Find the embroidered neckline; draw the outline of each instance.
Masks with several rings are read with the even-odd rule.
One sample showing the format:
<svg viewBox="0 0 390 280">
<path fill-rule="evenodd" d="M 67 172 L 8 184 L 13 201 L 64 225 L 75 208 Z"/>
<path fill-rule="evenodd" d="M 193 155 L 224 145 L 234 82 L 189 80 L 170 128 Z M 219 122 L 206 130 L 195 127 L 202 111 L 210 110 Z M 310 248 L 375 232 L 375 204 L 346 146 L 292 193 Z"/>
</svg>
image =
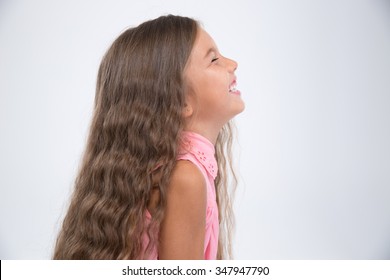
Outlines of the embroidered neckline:
<svg viewBox="0 0 390 280">
<path fill-rule="evenodd" d="M 181 137 L 181 149 L 185 152 L 189 152 L 195 156 L 202 165 L 212 177 L 214 179 L 217 177 L 218 169 L 217 162 L 215 158 L 215 147 L 208 139 L 201 135 L 193 132 L 187 131 L 183 131 Z"/>
</svg>

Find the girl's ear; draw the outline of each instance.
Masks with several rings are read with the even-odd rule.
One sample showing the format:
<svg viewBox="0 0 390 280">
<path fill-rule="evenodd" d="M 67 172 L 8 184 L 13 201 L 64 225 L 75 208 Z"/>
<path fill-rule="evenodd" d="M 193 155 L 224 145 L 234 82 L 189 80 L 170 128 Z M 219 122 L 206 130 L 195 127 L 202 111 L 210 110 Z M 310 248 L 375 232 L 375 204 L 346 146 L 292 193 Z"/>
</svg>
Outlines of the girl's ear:
<svg viewBox="0 0 390 280">
<path fill-rule="evenodd" d="M 185 104 L 185 105 L 183 109 L 183 112 L 182 113 L 184 118 L 188 118 L 192 116 L 193 112 L 193 108 L 188 102 L 186 103 Z"/>
</svg>

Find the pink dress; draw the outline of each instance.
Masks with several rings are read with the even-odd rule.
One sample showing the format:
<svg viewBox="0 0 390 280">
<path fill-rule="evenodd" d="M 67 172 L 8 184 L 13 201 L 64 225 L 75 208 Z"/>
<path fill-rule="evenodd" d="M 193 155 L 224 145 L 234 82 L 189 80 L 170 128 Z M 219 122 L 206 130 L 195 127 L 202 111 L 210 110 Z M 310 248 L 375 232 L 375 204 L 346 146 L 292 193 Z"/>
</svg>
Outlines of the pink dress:
<svg viewBox="0 0 390 280">
<path fill-rule="evenodd" d="M 204 259 L 208 260 L 212 260 L 216 259 L 218 246 L 219 227 L 218 208 L 216 201 L 216 197 L 214 181 L 217 175 L 218 169 L 215 157 L 215 149 L 213 144 L 206 138 L 194 132 L 184 131 L 181 137 L 181 145 L 178 154 L 177 160 L 188 160 L 198 167 L 205 178 L 207 189 L 206 221 L 205 232 L 204 255 Z M 153 248 L 152 252 L 148 259 L 158 259 L 158 255 L 157 248 Z M 148 239 L 147 236 L 144 240 L 144 249 L 148 243 Z M 150 215 L 148 211 L 146 215 L 148 220 L 150 219 Z"/>
</svg>

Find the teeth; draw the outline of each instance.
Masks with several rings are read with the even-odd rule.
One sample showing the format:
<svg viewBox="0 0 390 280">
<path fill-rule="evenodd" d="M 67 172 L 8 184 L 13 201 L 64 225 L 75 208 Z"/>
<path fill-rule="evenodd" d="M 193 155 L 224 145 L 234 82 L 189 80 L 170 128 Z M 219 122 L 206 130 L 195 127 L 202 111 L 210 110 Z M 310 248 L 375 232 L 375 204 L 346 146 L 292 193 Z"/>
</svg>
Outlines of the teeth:
<svg viewBox="0 0 390 280">
<path fill-rule="evenodd" d="M 229 92 L 233 92 L 237 91 L 236 86 L 236 84 L 234 84 L 229 87 Z"/>
</svg>

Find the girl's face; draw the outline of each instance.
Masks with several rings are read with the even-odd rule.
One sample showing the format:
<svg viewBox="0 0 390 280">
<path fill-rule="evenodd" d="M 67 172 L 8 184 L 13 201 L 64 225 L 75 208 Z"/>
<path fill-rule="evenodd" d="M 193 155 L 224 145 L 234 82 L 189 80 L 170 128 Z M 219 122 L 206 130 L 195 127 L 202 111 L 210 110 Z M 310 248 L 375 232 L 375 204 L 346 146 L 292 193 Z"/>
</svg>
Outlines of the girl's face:
<svg viewBox="0 0 390 280">
<path fill-rule="evenodd" d="M 197 36 L 184 73 L 185 84 L 187 92 L 186 108 L 191 111 L 190 122 L 202 127 L 212 124 L 216 127 L 221 127 L 236 115 L 243 111 L 245 107 L 243 100 L 241 99 L 240 92 L 236 88 L 236 77 L 234 73 L 237 67 L 236 62 L 221 55 L 215 43 L 208 33 L 201 28 L 199 28 Z"/>
</svg>

